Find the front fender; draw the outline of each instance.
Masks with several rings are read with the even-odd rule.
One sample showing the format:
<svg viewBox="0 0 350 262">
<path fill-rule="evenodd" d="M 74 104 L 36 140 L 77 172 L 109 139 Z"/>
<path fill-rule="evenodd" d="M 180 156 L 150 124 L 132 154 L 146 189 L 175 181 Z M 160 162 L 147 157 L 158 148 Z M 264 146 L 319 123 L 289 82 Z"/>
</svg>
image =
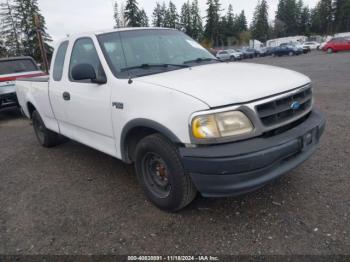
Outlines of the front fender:
<svg viewBox="0 0 350 262">
<path fill-rule="evenodd" d="M 170 129 L 159 123 L 150 119 L 138 118 L 139 119 L 134 119 L 130 121 L 126 124 L 122 130 L 120 139 L 120 143 L 122 158 L 124 161 L 128 161 L 127 150 L 126 151 L 127 143 L 127 137 L 129 133 L 136 129 L 141 128 L 145 128 L 156 131 L 164 136 L 172 142 L 176 144 L 180 144 L 181 142 L 180 140 Z"/>
</svg>

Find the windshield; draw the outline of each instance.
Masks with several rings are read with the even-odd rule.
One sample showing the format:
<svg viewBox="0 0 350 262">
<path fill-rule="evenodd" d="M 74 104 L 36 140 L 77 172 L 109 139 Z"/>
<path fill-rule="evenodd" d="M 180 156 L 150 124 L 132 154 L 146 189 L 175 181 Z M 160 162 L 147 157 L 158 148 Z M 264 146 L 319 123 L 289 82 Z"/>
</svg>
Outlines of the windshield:
<svg viewBox="0 0 350 262">
<path fill-rule="evenodd" d="M 217 61 L 217 59 L 198 43 L 180 31 L 167 29 L 147 29 L 143 30 L 136 30 L 117 32 L 99 35 L 98 39 L 109 66 L 116 77 L 121 78 L 135 77 L 158 73 L 185 68 L 185 65 L 194 66 Z"/>
<path fill-rule="evenodd" d="M 10 60 L 0 61 L 0 75 L 4 75 L 21 73 L 26 72 L 36 71 L 38 70 L 37 66 L 33 63 L 33 61 L 29 59 L 17 59 L 15 60 Z"/>
</svg>

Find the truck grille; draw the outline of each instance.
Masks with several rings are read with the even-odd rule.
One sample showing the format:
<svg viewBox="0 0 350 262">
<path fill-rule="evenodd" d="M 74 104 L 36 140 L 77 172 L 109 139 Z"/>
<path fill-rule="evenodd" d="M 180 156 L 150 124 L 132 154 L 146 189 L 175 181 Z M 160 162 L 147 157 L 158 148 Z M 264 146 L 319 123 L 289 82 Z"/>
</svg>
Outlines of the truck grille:
<svg viewBox="0 0 350 262">
<path fill-rule="evenodd" d="M 287 122 L 291 121 L 296 120 L 304 115 L 311 110 L 312 104 L 312 91 L 311 86 L 306 89 L 288 96 L 266 103 L 256 106 L 256 110 L 260 119 L 264 126 L 269 127 L 279 126 Z M 299 103 L 297 109 L 292 106 L 295 102 Z"/>
</svg>

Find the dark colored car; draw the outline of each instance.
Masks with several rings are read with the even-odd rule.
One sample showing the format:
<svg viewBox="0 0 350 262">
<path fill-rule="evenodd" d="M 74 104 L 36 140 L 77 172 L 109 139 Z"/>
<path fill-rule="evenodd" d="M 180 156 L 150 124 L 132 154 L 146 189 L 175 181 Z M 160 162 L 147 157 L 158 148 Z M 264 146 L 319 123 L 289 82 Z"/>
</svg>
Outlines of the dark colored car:
<svg viewBox="0 0 350 262">
<path fill-rule="evenodd" d="M 18 105 L 16 93 L 15 82 L 17 79 L 35 77 L 44 75 L 44 73 L 39 69 L 34 60 L 30 57 L 17 57 L 15 58 L 4 58 L 0 59 L 0 108 L 10 107 Z"/>
<path fill-rule="evenodd" d="M 261 57 L 270 56 L 271 54 L 271 52 L 273 48 L 267 47 L 262 47 L 264 48 L 257 49 L 256 52 L 256 57 Z"/>
<path fill-rule="evenodd" d="M 341 51 L 350 51 L 350 39 L 346 38 L 335 38 L 331 40 L 322 48 L 322 50 L 327 52 L 330 53 Z"/>
<path fill-rule="evenodd" d="M 272 55 L 275 56 L 282 56 L 286 55 L 290 56 L 299 55 L 303 53 L 303 50 L 291 44 L 281 44 L 280 46 L 275 48 L 272 52 Z"/>
<path fill-rule="evenodd" d="M 311 52 L 311 48 L 308 46 L 303 46 L 302 49 L 303 49 L 303 53 L 306 54 L 310 52 Z"/>
<path fill-rule="evenodd" d="M 249 58 L 251 59 L 255 57 L 256 57 L 256 50 L 251 48 L 244 48 L 237 50 L 243 53 L 243 58 L 245 59 Z"/>
</svg>

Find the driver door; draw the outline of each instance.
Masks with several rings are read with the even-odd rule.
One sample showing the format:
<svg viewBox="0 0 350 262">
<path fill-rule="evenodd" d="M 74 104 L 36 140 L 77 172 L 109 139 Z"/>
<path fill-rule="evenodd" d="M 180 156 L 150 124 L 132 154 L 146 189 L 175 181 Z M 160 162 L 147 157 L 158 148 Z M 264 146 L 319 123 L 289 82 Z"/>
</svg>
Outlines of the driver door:
<svg viewBox="0 0 350 262">
<path fill-rule="evenodd" d="M 84 37 L 76 40 L 72 49 L 69 64 L 67 84 L 62 89 L 63 93 L 62 95 L 65 105 L 64 109 L 66 118 L 61 124 L 61 130 L 68 136 L 75 140 L 111 155 L 115 157 L 116 153 L 112 123 L 111 113 L 111 86 L 107 84 L 100 84 L 94 83 L 90 80 L 82 80 L 78 81 L 72 78 L 72 72 L 75 66 L 85 64 L 91 65 L 94 69 L 97 77 L 106 77 L 105 72 L 101 63 L 99 56 L 92 38 Z"/>
</svg>

